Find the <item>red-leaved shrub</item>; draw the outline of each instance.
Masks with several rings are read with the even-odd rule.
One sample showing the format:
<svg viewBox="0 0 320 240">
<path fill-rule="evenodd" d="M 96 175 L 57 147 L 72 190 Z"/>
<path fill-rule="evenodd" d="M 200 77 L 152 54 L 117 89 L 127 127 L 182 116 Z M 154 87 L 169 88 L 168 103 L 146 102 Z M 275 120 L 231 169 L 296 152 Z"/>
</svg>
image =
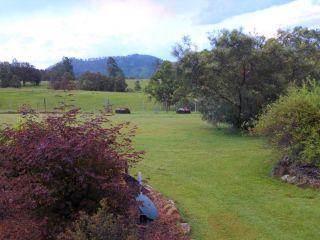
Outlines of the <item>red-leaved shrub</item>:
<svg viewBox="0 0 320 240">
<path fill-rule="evenodd" d="M 17 128 L 7 127 L 0 131 L 0 235 L 4 224 L 8 219 L 16 220 L 16 225 L 20 226 L 17 212 L 26 217 L 28 221 L 32 221 L 38 228 L 43 230 L 47 227 L 52 228 L 70 222 L 79 211 L 94 213 L 97 209 L 101 200 L 107 198 L 110 213 L 130 217 L 132 208 L 135 204 L 133 193 L 124 181 L 122 173 L 141 159 L 143 152 L 135 151 L 132 145 L 131 137 L 135 135 L 135 129 L 128 127 L 130 123 L 112 124 L 104 114 L 80 116 L 79 109 L 74 109 L 61 114 L 49 115 L 43 118 L 33 113 L 24 112 L 21 122 Z M 20 239 L 17 235 L 11 239 Z"/>
</svg>

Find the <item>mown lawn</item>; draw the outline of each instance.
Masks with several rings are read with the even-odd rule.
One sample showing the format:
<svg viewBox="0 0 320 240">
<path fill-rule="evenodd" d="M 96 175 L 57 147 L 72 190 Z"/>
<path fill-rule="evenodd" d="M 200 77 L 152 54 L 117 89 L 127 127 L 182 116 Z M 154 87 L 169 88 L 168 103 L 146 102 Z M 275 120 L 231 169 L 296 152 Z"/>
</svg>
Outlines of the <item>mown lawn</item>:
<svg viewBox="0 0 320 240">
<path fill-rule="evenodd" d="M 146 114 L 142 115 L 132 115 L 129 119 L 140 127 L 135 142 L 138 148 L 146 150 L 146 157 L 133 172 L 140 170 L 150 179 L 150 184 L 168 197 L 175 200 L 186 219 L 191 223 L 193 231 L 193 239 L 315 239 L 319 238 L 318 220 L 320 216 L 320 192 L 310 189 L 304 189 L 284 183 L 270 177 L 271 167 L 277 156 L 264 148 L 264 142 L 260 139 L 244 135 L 225 129 L 218 129 L 202 121 L 199 115 L 183 116 L 172 114 Z M 116 116 L 117 121 L 121 121 L 128 118 L 127 116 Z"/>
<path fill-rule="evenodd" d="M 145 157 L 132 172 L 142 171 L 145 177 L 150 177 L 149 184 L 169 198 L 176 202 L 184 217 L 191 223 L 193 239 L 201 240 L 206 239 L 319 239 L 318 221 L 320 217 L 320 192 L 315 190 L 299 188 L 270 177 L 270 170 L 277 156 L 264 148 L 264 140 L 254 137 L 244 135 L 226 128 L 218 129 L 202 121 L 199 114 L 182 115 L 148 112 L 141 112 L 129 115 L 117 115 L 112 118 L 117 122 L 130 121 L 138 126 L 138 131 L 134 141 L 137 148 L 147 151 Z M 0 122 L 16 122 L 16 115 L 0 114 Z"/>
</svg>

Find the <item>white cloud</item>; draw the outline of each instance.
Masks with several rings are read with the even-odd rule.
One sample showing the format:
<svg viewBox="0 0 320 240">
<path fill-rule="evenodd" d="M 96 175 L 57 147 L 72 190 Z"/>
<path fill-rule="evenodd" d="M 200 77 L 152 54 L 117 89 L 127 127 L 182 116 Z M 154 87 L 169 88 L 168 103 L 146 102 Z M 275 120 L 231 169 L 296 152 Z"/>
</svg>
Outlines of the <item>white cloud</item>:
<svg viewBox="0 0 320 240">
<path fill-rule="evenodd" d="M 0 21 L 0 28 L 0 56 L 1 60 L 11 60 L 15 58 L 22 61 L 28 61 L 39 67 L 45 67 L 58 61 L 63 56 L 87 58 L 92 57 L 138 53 L 150 54 L 169 59 L 172 45 L 181 39 L 183 35 L 189 34 L 201 49 L 208 45 L 207 32 L 223 28 L 231 29 L 241 27 L 246 31 L 254 31 L 271 37 L 279 27 L 285 28 L 291 26 L 303 24 L 316 27 L 312 25 L 320 22 L 320 6 L 311 0 L 299 0 L 286 4 L 229 18 L 217 24 L 205 25 L 194 25 L 194 16 L 198 15 L 202 7 L 195 5 L 193 11 L 188 10 L 177 14 L 163 5 L 147 0 L 124 0 L 120 1 L 112 0 L 91 0 L 90 4 L 72 9 L 68 13 L 44 12 L 12 21 Z"/>
<path fill-rule="evenodd" d="M 195 43 L 201 48 L 205 48 L 209 45 L 207 38 L 209 33 L 223 29 L 237 29 L 242 28 L 246 32 L 256 33 L 268 37 L 274 37 L 279 28 L 285 29 L 296 26 L 301 25 L 313 28 L 320 28 L 320 5 L 311 0 L 296 0 L 296 1 L 283 5 L 271 7 L 266 9 L 253 12 L 232 17 L 224 20 L 217 24 L 212 24 L 193 26 L 188 27 L 190 28 L 185 28 L 181 31 L 182 35 L 190 35 Z"/>
<path fill-rule="evenodd" d="M 296 0 L 296 1 L 286 4 L 254 12 L 233 17 L 222 22 L 217 26 L 229 28 L 243 26 L 245 30 L 250 31 L 255 31 L 266 36 L 270 37 L 275 34 L 277 29 L 282 28 L 286 28 L 298 25 L 303 25 L 309 22 L 316 21 L 320 22 L 320 5 L 314 4 L 312 0 Z M 318 27 L 316 26 L 309 26 L 312 27 Z"/>
<path fill-rule="evenodd" d="M 211 24 L 195 26 L 189 29 L 189 34 L 200 49 L 208 47 L 208 39 L 207 41 L 208 34 L 221 29 L 237 29 L 242 28 L 246 32 L 256 33 L 268 37 L 274 37 L 279 28 L 285 29 L 300 25 L 312 28 L 320 28 L 320 5 L 314 0 L 297 0 L 290 3 L 261 10 L 236 16 L 226 19 L 217 24 Z M 319 2 L 320 4 L 320 0 L 315 0 Z"/>
<path fill-rule="evenodd" d="M 10 60 L 16 57 L 20 60 L 27 60 L 41 67 L 46 67 L 49 62 L 53 63 L 58 60 L 63 56 L 87 57 L 101 50 L 99 55 L 103 56 L 107 54 L 119 54 L 112 51 L 112 48 L 117 48 L 116 44 L 127 47 L 134 43 L 140 42 L 147 43 L 146 33 L 151 34 L 155 29 L 161 20 L 160 16 L 166 18 L 161 8 L 151 4 L 147 1 L 140 1 L 141 5 L 137 5 L 135 1 L 128 0 L 126 1 L 110 1 L 88 6 L 89 9 L 77 9 L 66 15 L 47 13 L 35 15 L 31 18 L 24 19 L 13 22 L 8 22 L 0 24 L 0 32 L 5 33 L 0 40 L 0 57 L 5 59 Z"/>
</svg>

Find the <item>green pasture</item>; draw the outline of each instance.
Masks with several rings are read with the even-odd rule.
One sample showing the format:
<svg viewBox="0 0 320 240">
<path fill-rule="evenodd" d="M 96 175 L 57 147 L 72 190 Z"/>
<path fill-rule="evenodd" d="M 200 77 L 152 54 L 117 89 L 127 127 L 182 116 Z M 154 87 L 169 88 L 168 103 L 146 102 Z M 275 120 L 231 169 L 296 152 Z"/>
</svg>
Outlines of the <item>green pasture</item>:
<svg viewBox="0 0 320 240">
<path fill-rule="evenodd" d="M 203 122 L 199 114 L 179 115 L 171 113 L 140 112 L 129 115 L 116 115 L 111 118 L 116 122 L 130 121 L 139 128 L 134 143 L 137 148 L 146 151 L 145 159 L 139 163 L 137 167 L 131 171 L 133 175 L 138 171 L 142 171 L 145 177 L 150 178 L 148 183 L 167 197 L 174 200 L 185 218 L 192 225 L 192 238 L 198 240 L 221 239 L 237 239 L 241 240 L 254 239 L 318 239 L 320 232 L 317 224 L 320 217 L 320 192 L 312 189 L 293 186 L 270 177 L 270 173 L 273 163 L 277 160 L 278 156 L 265 148 L 264 141 L 258 138 L 242 134 L 224 127 L 218 128 Z M 10 115 L 0 114 L 0 122 L 16 122 L 17 115 Z"/>
<path fill-rule="evenodd" d="M 147 85 L 149 81 L 149 79 L 127 79 L 126 82 L 128 86 L 128 88 L 134 89 L 135 82 L 138 81 L 139 81 L 140 85 L 142 89 L 143 90 Z"/>
<path fill-rule="evenodd" d="M 14 89 L 10 88 L 0 89 L 0 112 L 16 112 L 19 107 L 24 104 L 28 104 L 34 109 L 42 112 L 46 110 L 51 111 L 60 104 L 58 102 L 65 101 L 75 105 L 85 111 L 92 111 L 97 112 L 103 108 L 107 103 L 112 104 L 114 109 L 118 107 L 129 107 L 134 112 L 153 111 L 157 111 L 161 110 L 161 107 L 148 98 L 143 92 L 123 92 L 125 93 L 109 92 L 81 91 L 78 90 L 69 92 L 47 89 L 47 82 L 43 82 L 39 87 L 27 86 L 20 89 Z M 129 85 L 133 85 L 135 80 L 127 80 Z M 143 82 L 142 86 L 146 84 L 147 80 L 139 80 Z M 67 95 L 72 94 L 72 97 Z"/>
</svg>

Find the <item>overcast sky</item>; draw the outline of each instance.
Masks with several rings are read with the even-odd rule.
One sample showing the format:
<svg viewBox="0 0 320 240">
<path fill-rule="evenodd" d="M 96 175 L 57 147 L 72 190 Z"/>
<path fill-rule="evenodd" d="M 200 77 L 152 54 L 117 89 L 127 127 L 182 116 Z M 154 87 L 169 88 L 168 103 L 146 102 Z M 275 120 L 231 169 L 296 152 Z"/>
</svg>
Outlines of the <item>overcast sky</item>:
<svg viewBox="0 0 320 240">
<path fill-rule="evenodd" d="M 208 33 L 224 28 L 231 29 L 242 27 L 246 32 L 254 32 L 270 37 L 274 35 L 279 27 L 285 29 L 298 25 L 306 26 L 312 28 L 320 28 L 320 0 L 0 0 L 0 61 L 11 61 L 14 57 L 21 61 L 27 61 L 40 68 L 45 68 L 59 61 L 63 56 L 85 58 L 105 56 L 126 55 L 136 53 L 153 55 L 165 59 L 173 59 L 170 53 L 173 45 L 185 35 L 190 35 L 192 39 L 200 49 L 207 47 L 207 39 Z"/>
</svg>

